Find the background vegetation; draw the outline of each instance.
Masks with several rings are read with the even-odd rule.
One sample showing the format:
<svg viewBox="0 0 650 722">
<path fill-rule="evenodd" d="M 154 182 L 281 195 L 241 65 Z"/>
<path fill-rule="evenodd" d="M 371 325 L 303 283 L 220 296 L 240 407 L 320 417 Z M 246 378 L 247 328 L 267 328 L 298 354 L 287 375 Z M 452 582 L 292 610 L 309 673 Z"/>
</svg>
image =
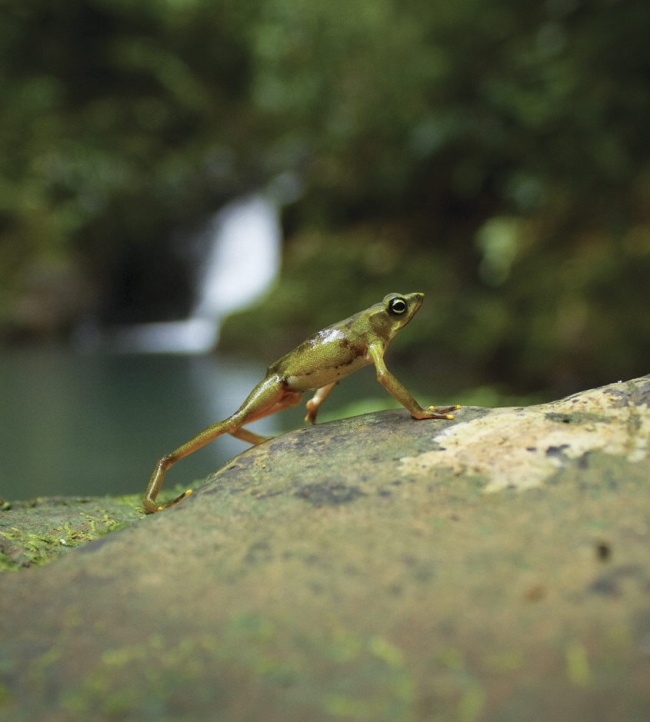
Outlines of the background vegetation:
<svg viewBox="0 0 650 722">
<path fill-rule="evenodd" d="M 191 277 L 178 233 L 196 226 L 226 200 L 289 172 L 300 179 L 305 193 L 285 209 L 284 275 L 263 307 L 242 315 L 227 326 L 226 343 L 285 348 L 287 339 L 344 316 L 392 290 L 424 290 L 428 301 L 401 350 L 413 360 L 430 359 L 433 346 L 440 369 L 458 384 L 491 382 L 519 391 L 544 389 L 552 394 L 649 372 L 650 335 L 646 315 L 650 269 L 650 42 L 650 4 L 645 0 L 335 0 L 320 4 L 309 0 L 85 0 L 5 2 L 0 30 L 0 320 L 6 338 L 60 338 L 90 313 L 105 323 L 183 316 L 191 301 Z"/>
</svg>

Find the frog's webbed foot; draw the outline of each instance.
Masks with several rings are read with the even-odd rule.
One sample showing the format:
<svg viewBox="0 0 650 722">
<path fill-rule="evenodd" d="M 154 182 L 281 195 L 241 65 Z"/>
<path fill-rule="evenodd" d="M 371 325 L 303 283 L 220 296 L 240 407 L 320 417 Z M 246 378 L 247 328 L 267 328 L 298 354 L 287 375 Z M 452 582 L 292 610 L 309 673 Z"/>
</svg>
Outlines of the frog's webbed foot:
<svg viewBox="0 0 650 722">
<path fill-rule="evenodd" d="M 250 431 L 244 428 L 240 428 L 230 432 L 229 431 L 230 435 L 243 441 L 250 444 L 257 445 L 267 441 L 273 437 L 263 436 Z"/>
<path fill-rule="evenodd" d="M 188 496 L 192 494 L 192 490 L 188 489 L 180 495 L 172 500 L 161 505 L 156 503 L 152 498 L 146 497 L 143 501 L 143 506 L 146 512 L 150 514 L 166 509 L 177 504 Z"/>
<path fill-rule="evenodd" d="M 454 415 L 449 412 L 456 411 L 462 407 L 459 405 L 453 405 L 451 406 L 443 407 L 439 407 L 431 406 L 426 409 L 427 414 L 426 418 L 430 418 L 452 420 L 454 419 Z"/>
</svg>

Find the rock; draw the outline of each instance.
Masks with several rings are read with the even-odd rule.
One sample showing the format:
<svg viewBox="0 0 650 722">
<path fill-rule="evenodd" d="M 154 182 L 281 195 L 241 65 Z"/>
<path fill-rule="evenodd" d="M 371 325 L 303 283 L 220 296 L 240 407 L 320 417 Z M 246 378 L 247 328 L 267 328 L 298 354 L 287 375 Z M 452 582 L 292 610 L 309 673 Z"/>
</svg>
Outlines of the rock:
<svg viewBox="0 0 650 722">
<path fill-rule="evenodd" d="M 66 553 L 74 548 L 122 527 L 142 517 L 140 498 L 131 497 L 111 498 L 47 497 L 12 503 L 0 501 L 0 572 L 38 566 Z"/>
<path fill-rule="evenodd" d="M 42 567 L 2 575 L 0 602 L 0 719 L 15 722 L 38 720 L 214 720 L 423 722 L 433 720 L 641 720 L 650 718 L 650 376 L 527 408 L 461 409 L 453 421 L 414 421 L 402 410 L 371 414 L 295 431 L 241 454 L 181 504 L 91 542 Z"/>
</svg>

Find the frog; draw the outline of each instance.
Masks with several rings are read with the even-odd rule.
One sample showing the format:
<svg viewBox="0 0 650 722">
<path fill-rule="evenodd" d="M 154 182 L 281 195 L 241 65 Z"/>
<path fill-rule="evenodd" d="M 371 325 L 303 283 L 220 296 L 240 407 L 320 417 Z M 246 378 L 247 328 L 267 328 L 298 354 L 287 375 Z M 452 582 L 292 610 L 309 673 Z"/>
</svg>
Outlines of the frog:
<svg viewBox="0 0 650 722">
<path fill-rule="evenodd" d="M 432 419 L 454 420 L 453 411 L 460 409 L 459 405 L 443 407 L 422 407 L 405 387 L 387 368 L 384 355 L 395 335 L 410 322 L 423 304 L 424 293 L 389 293 L 378 303 L 315 333 L 268 367 L 266 375 L 254 388 L 238 409 L 226 419 L 212 424 L 172 452 L 159 459 L 148 483 L 143 500 L 144 512 L 155 513 L 176 505 L 192 493 L 191 488 L 165 504 L 158 504 L 157 498 L 168 470 L 176 463 L 222 435 L 227 434 L 256 446 L 269 439 L 246 429 L 245 425 L 300 403 L 305 391 L 315 391 L 311 399 L 307 401 L 305 421 L 315 425 L 320 407 L 340 380 L 367 365 L 374 364 L 378 381 L 394 399 L 400 403 L 415 420 Z"/>
</svg>

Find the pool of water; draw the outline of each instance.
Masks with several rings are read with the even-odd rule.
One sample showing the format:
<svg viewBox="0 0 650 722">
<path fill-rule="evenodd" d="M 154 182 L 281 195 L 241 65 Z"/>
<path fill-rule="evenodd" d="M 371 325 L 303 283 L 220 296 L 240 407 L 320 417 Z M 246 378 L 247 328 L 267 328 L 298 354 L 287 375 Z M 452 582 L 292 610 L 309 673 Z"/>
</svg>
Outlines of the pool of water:
<svg viewBox="0 0 650 722">
<path fill-rule="evenodd" d="M 92 495 L 142 492 L 156 460 L 213 422 L 231 414 L 263 375 L 264 365 L 224 358 L 163 355 L 80 355 L 59 351 L 18 351 L 0 353 L 0 498 L 14 500 L 43 495 Z M 245 448 L 245 444 L 227 435 L 181 462 L 167 475 L 169 484 L 203 478 Z M 278 423 L 271 417 L 252 426 L 261 433 L 275 433 Z"/>
<path fill-rule="evenodd" d="M 7 500 L 29 499 L 38 496 L 142 493 L 158 458 L 174 449 L 211 424 L 232 414 L 265 373 L 266 363 L 221 356 L 86 354 L 63 351 L 22 350 L 0 352 L 0 498 Z M 319 421 L 397 404 L 377 384 L 371 366 L 343 382 L 328 399 Z M 177 483 L 187 485 L 212 473 L 250 445 L 225 435 L 175 465 L 166 476 L 165 488 Z M 302 405 L 250 425 L 258 433 L 272 435 L 301 426 L 305 411 Z M 356 401 L 371 398 L 369 405 L 352 406 Z M 414 392 L 409 374 L 404 372 L 403 379 Z"/>
</svg>

